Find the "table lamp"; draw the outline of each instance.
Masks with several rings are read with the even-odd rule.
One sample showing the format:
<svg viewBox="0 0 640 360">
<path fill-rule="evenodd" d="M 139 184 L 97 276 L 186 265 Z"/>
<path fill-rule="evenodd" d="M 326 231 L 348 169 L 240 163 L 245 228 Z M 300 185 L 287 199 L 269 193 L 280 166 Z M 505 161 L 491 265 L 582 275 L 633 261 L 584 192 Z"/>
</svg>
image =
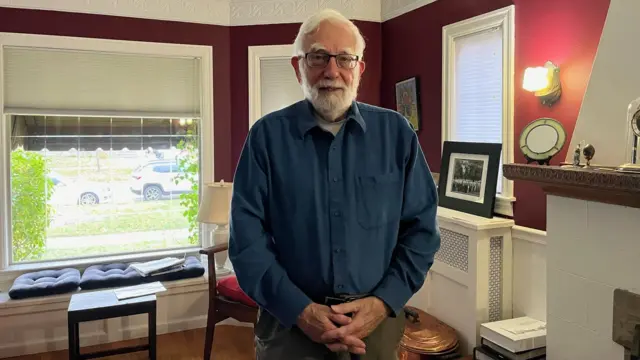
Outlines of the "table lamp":
<svg viewBox="0 0 640 360">
<path fill-rule="evenodd" d="M 222 179 L 220 182 L 207 184 L 203 187 L 202 195 L 197 218 L 199 222 L 214 225 L 210 233 L 211 244 L 216 245 L 228 242 L 228 230 L 229 216 L 232 192 L 232 183 L 226 183 Z M 215 255 L 216 275 L 225 275 L 231 273 L 231 270 L 225 267 L 225 263 L 227 258 L 227 251 Z M 226 239 L 222 239 L 225 233 L 227 234 Z"/>
</svg>

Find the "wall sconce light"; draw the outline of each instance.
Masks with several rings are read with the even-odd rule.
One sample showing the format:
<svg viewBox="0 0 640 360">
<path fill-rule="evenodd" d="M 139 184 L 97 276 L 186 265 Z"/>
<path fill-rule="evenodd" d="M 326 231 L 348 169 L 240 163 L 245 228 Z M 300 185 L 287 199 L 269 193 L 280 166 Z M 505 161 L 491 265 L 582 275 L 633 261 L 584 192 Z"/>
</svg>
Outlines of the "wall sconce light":
<svg viewBox="0 0 640 360">
<path fill-rule="evenodd" d="M 533 92 L 536 97 L 537 96 L 542 104 L 550 107 L 560 98 L 562 90 L 559 78 L 559 68 L 550 61 L 547 61 L 543 67 L 526 68 L 523 81 L 523 88 L 528 91 Z"/>
</svg>

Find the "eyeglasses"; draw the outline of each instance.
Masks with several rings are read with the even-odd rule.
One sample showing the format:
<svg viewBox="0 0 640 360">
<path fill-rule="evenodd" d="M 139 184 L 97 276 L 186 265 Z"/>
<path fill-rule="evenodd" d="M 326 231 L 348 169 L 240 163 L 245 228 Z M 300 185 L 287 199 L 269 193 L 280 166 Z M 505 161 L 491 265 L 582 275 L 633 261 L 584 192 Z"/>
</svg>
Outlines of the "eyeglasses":
<svg viewBox="0 0 640 360">
<path fill-rule="evenodd" d="M 322 52 L 312 52 L 310 53 L 306 53 L 304 57 L 308 66 L 318 68 L 327 66 L 331 58 L 336 58 L 336 63 L 338 67 L 343 68 L 350 69 L 354 69 L 359 60 L 359 56 L 347 54 L 339 54 L 335 55 Z"/>
</svg>

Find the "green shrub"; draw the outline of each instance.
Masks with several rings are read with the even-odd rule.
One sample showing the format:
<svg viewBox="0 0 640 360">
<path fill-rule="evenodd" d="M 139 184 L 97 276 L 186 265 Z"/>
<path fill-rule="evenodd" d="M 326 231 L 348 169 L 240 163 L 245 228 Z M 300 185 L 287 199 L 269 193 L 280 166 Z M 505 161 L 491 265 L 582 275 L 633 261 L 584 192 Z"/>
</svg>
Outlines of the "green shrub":
<svg viewBox="0 0 640 360">
<path fill-rule="evenodd" d="M 11 199 L 12 221 L 12 254 L 14 262 L 33 260 L 38 260 L 43 254 L 46 246 L 47 230 L 50 224 L 53 211 L 48 202 L 51 197 L 53 186 L 52 181 L 47 177 L 48 171 L 46 158 L 39 153 L 18 149 L 11 152 Z"/>
<path fill-rule="evenodd" d="M 183 216 L 187 219 L 189 226 L 189 243 L 195 245 L 199 243 L 199 223 L 197 218 L 199 207 L 199 158 L 198 139 L 195 135 L 194 127 L 195 123 L 187 129 L 186 138 L 178 143 L 177 149 L 183 150 L 182 154 L 178 157 L 177 161 L 178 167 L 180 171 L 178 176 L 176 177 L 175 182 L 177 184 L 181 181 L 190 181 L 192 185 L 191 192 L 180 194 L 180 203 L 185 209 Z"/>
</svg>

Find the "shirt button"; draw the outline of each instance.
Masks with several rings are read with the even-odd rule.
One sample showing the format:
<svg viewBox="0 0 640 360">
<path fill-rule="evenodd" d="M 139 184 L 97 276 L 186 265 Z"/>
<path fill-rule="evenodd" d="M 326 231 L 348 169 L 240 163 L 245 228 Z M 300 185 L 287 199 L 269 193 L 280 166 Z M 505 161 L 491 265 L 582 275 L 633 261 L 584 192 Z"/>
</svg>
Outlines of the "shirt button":
<svg viewBox="0 0 640 360">
<path fill-rule="evenodd" d="M 333 182 L 337 182 L 338 180 L 337 176 L 336 178 L 335 176 L 333 179 Z"/>
<path fill-rule="evenodd" d="M 342 285 L 337 285 L 337 288 L 340 289 L 344 288 L 344 286 Z"/>
<path fill-rule="evenodd" d="M 341 249 L 335 249 L 334 252 L 336 253 L 340 253 L 341 251 Z"/>
<path fill-rule="evenodd" d="M 336 147 L 334 146 L 330 149 L 332 150 L 336 150 Z"/>
<path fill-rule="evenodd" d="M 340 212 L 336 212 L 338 211 L 334 212 L 334 216 L 339 217 L 340 216 Z"/>
</svg>

